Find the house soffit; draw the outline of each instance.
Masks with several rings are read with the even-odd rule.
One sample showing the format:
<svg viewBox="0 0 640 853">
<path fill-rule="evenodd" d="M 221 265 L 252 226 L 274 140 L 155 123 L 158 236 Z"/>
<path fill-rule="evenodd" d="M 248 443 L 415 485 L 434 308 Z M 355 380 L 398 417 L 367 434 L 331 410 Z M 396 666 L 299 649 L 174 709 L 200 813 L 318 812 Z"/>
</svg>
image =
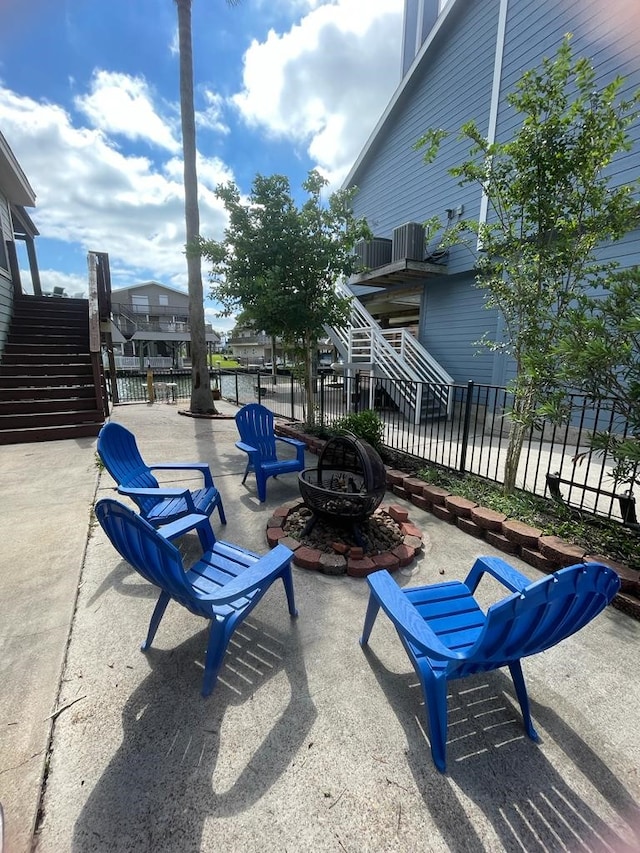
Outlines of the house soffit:
<svg viewBox="0 0 640 853">
<path fill-rule="evenodd" d="M 419 313 L 423 290 L 422 286 L 415 286 L 411 288 L 403 288 L 396 290 L 382 290 L 358 297 L 369 313 L 374 316 L 403 315 L 415 315 Z"/>
<path fill-rule="evenodd" d="M 11 149 L 4 136 L 0 132 L 0 190 L 11 203 L 28 207 L 35 207 L 36 195 L 27 178 Z"/>
</svg>

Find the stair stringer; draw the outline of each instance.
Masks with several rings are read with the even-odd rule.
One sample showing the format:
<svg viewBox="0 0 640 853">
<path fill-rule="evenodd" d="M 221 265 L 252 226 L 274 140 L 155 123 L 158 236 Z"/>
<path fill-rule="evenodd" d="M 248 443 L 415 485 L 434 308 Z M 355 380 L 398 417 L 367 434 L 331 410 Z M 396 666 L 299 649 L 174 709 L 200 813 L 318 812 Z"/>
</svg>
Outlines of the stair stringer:
<svg viewBox="0 0 640 853">
<path fill-rule="evenodd" d="M 427 414 L 426 409 L 431 401 L 435 403 L 439 413 L 430 415 L 451 417 L 453 378 L 431 354 L 405 329 L 382 330 L 360 301 L 343 282 L 336 285 L 337 295 L 351 299 L 351 313 L 349 325 L 343 329 L 335 329 L 326 325 L 325 329 L 350 370 L 368 370 L 375 379 L 373 386 L 382 387 L 405 417 L 417 424 Z"/>
</svg>

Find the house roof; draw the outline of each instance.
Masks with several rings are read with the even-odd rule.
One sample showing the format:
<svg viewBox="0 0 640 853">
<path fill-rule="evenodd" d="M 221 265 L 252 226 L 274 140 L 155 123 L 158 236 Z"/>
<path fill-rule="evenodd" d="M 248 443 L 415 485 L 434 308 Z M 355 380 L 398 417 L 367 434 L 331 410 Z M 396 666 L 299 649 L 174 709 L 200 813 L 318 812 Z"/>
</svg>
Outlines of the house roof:
<svg viewBox="0 0 640 853">
<path fill-rule="evenodd" d="M 154 286 L 152 287 L 160 288 L 169 292 L 178 294 L 182 296 L 188 296 L 188 292 L 180 289 L 163 284 L 154 280 L 149 280 L 151 281 L 141 282 L 136 284 L 112 289 L 112 294 L 127 292 L 133 290 L 139 290 L 144 288 Z"/>
<path fill-rule="evenodd" d="M 29 207 L 35 207 L 36 196 L 34 191 L 3 134 L 0 131 L 0 189 L 11 203 Z"/>
<path fill-rule="evenodd" d="M 388 104 L 343 183 L 343 189 L 357 184 L 358 177 L 372 155 L 377 139 L 394 119 L 396 113 L 404 101 L 409 97 L 416 84 L 421 69 L 428 63 L 435 48 L 440 42 L 464 6 L 470 0 L 449 0 L 439 15 L 435 24 L 419 50 L 414 60 Z"/>
</svg>

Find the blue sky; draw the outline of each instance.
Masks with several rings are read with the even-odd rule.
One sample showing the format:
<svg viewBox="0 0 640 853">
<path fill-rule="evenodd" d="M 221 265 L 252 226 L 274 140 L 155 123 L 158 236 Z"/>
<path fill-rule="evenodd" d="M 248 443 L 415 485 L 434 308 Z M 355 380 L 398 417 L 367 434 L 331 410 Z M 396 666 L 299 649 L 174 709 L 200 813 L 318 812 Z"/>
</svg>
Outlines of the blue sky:
<svg viewBox="0 0 640 853">
<path fill-rule="evenodd" d="M 86 290 L 86 253 L 91 249 L 109 253 L 114 288 L 152 279 L 186 290 L 178 89 L 177 18 L 174 0 L 0 0 L 0 127 L 37 194 L 37 207 L 30 213 L 41 233 L 36 243 L 44 289 L 61 284 L 70 293 Z M 224 0 L 193 0 L 193 40 L 198 134 L 201 228 L 204 236 L 221 239 L 226 215 L 213 193 L 218 183 L 233 179 L 246 194 L 256 173 L 285 173 L 296 191 L 310 168 L 319 168 L 338 188 L 400 81 L 400 52 L 403 0 L 246 0 L 232 8 Z M 229 328 L 233 320 L 215 318 L 213 303 L 207 303 L 207 316 L 216 329 Z"/>
</svg>

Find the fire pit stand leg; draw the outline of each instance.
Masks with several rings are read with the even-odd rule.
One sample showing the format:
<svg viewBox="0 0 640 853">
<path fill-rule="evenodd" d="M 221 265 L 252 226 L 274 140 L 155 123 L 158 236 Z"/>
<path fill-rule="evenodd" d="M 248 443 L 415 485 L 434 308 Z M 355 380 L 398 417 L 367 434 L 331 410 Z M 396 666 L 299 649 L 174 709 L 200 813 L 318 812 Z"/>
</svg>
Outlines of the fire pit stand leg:
<svg viewBox="0 0 640 853">
<path fill-rule="evenodd" d="M 310 517 L 305 526 L 303 530 L 303 536 L 307 536 L 313 529 L 317 521 L 317 517 L 314 512 Z"/>
</svg>

